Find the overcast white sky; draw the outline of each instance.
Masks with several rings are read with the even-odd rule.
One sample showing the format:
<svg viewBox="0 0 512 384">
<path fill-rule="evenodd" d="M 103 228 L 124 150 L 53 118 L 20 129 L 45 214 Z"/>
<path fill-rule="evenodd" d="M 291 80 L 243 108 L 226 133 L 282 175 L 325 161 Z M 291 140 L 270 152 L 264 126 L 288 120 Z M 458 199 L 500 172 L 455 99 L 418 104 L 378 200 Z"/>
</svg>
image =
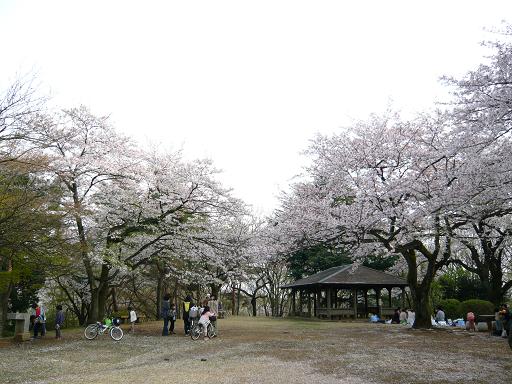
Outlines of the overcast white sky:
<svg viewBox="0 0 512 384">
<path fill-rule="evenodd" d="M 223 172 L 222 180 L 259 212 L 268 213 L 277 205 L 276 196 L 300 170 L 305 159 L 300 155 L 316 132 L 333 133 L 357 118 L 386 109 L 391 99 L 395 108 L 412 111 L 428 108 L 446 95 L 437 78 L 443 74 L 460 75 L 479 64 L 485 51 L 478 45 L 481 40 L 493 38 L 482 29 L 499 26 L 502 19 L 512 20 L 512 1 L 341 1 L 262 0 L 204 1 L 64 1 L 28 1 L 0 0 L 0 86 L 4 86 L 18 74 L 36 71 L 43 86 L 52 93 L 54 102 L 66 107 L 85 104 L 98 114 L 109 113 L 118 129 L 144 142 L 162 143 L 164 147 L 182 148 L 188 158 L 210 157 Z"/>
</svg>

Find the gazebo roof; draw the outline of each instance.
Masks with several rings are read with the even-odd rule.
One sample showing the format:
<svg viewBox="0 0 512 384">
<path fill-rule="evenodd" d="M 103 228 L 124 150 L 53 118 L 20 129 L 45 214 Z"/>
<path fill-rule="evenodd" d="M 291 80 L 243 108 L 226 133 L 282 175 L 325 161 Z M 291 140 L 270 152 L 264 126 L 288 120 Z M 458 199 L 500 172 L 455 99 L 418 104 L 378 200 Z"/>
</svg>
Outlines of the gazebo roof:
<svg viewBox="0 0 512 384">
<path fill-rule="evenodd" d="M 373 269 L 363 266 L 354 267 L 350 264 L 330 268 L 281 287 L 282 289 L 289 288 L 295 288 L 319 285 L 340 286 L 357 286 L 380 287 L 403 287 L 408 286 L 407 282 L 403 279 L 384 272 Z"/>
</svg>

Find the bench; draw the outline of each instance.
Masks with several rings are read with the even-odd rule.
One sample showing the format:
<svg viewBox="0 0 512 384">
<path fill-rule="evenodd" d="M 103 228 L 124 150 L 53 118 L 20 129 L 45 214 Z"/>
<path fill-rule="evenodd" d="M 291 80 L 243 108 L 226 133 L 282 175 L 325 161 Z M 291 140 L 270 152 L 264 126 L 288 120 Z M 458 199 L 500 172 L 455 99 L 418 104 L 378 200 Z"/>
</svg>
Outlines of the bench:
<svg viewBox="0 0 512 384">
<path fill-rule="evenodd" d="M 120 316 L 121 322 L 122 323 L 124 324 L 129 323 L 129 316 L 127 315 L 122 315 L 124 316 Z M 137 320 L 136 323 L 141 323 L 147 320 L 146 316 L 144 315 L 139 315 L 141 316 L 137 316 Z"/>
</svg>

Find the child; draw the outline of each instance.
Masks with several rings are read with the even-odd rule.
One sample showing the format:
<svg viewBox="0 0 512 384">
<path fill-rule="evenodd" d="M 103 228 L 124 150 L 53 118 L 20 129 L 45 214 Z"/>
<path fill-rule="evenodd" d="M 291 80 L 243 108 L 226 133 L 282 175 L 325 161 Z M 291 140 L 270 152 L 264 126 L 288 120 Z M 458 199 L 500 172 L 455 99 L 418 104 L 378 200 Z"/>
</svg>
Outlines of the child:
<svg viewBox="0 0 512 384">
<path fill-rule="evenodd" d="M 170 333 L 173 334 L 177 334 L 174 332 L 176 317 L 177 315 L 176 308 L 175 304 L 172 304 L 170 308 L 169 314 L 170 326 Z"/>
<path fill-rule="evenodd" d="M 131 325 L 130 333 L 134 333 L 135 323 L 137 319 L 137 317 L 136 313 L 132 307 L 130 307 L 128 308 L 129 314 L 129 318 Z"/>
<path fill-rule="evenodd" d="M 199 320 L 199 323 L 203 325 L 204 331 L 204 339 L 207 340 L 207 332 L 208 324 L 210 324 L 210 319 L 209 321 L 210 316 L 214 316 L 216 315 L 212 312 L 210 310 L 209 306 L 205 306 Z"/>
<path fill-rule="evenodd" d="M 469 324 L 469 331 L 476 331 L 475 322 L 475 316 L 473 312 L 468 312 L 467 315 L 467 320 Z"/>
<path fill-rule="evenodd" d="M 191 303 L 191 305 L 189 313 L 189 318 L 191 325 L 191 327 L 193 327 L 197 321 L 199 316 L 199 309 L 195 303 Z"/>
<path fill-rule="evenodd" d="M 62 305 L 57 305 L 56 307 L 57 311 L 55 321 L 56 340 L 57 339 L 62 339 L 61 334 L 61 328 L 63 324 L 64 320 L 64 314 L 62 309 Z"/>
</svg>

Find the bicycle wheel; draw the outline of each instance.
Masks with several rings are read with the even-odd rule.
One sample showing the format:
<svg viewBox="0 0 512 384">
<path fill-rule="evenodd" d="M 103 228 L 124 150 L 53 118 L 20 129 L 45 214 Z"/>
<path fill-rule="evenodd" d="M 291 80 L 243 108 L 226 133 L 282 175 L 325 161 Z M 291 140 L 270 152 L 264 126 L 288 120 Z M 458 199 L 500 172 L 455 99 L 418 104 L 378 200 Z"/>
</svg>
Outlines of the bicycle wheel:
<svg viewBox="0 0 512 384">
<path fill-rule="evenodd" d="M 192 340 L 197 340 L 200 336 L 202 332 L 202 327 L 198 324 L 197 324 L 191 329 L 190 333 Z"/>
<path fill-rule="evenodd" d="M 97 337 L 98 333 L 98 326 L 95 324 L 90 324 L 85 328 L 84 335 L 86 339 L 91 340 L 95 339 Z"/>
<path fill-rule="evenodd" d="M 207 327 L 207 334 L 208 338 L 213 338 L 215 334 L 215 330 L 212 324 L 210 322 Z"/>
<path fill-rule="evenodd" d="M 122 329 L 119 327 L 118 327 L 115 326 L 110 329 L 110 335 L 113 340 L 118 341 L 122 339 L 124 334 Z"/>
</svg>

